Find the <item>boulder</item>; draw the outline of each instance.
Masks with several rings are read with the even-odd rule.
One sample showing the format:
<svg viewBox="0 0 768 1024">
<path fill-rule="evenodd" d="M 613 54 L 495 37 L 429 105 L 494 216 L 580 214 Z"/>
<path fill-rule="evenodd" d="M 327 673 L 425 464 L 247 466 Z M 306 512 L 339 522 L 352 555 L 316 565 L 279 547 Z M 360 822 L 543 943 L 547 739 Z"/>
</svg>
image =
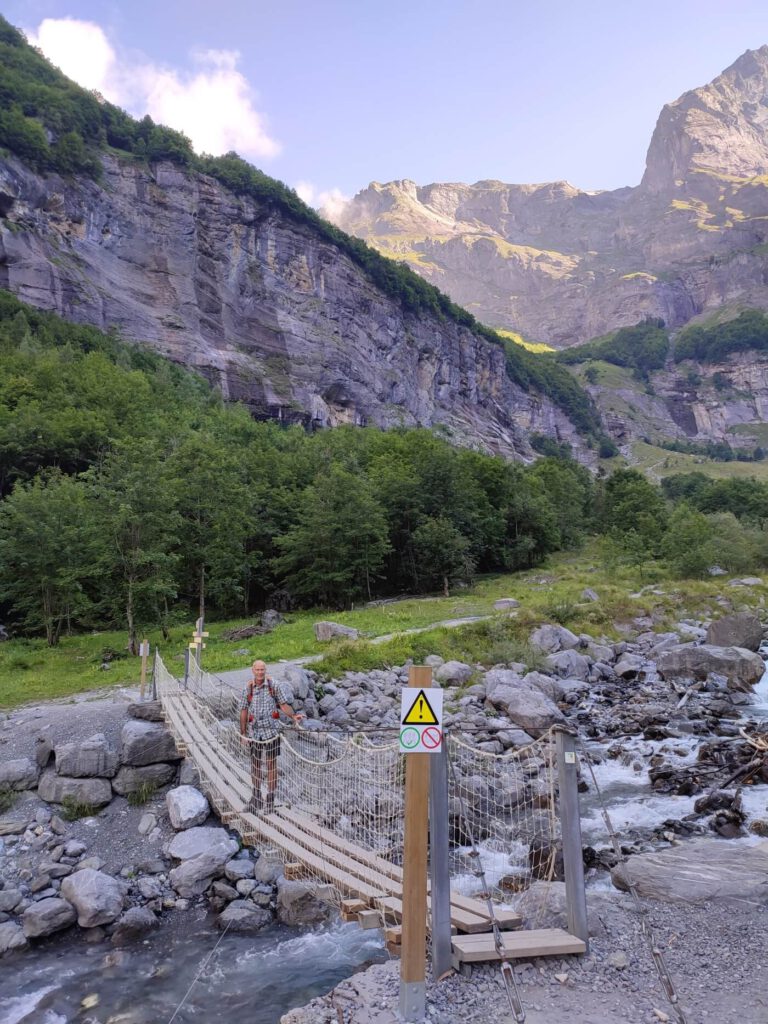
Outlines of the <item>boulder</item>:
<svg viewBox="0 0 768 1024">
<path fill-rule="evenodd" d="M 529 638 L 531 645 L 544 653 L 553 653 L 578 647 L 580 643 L 579 638 L 569 630 L 559 625 L 545 624 L 533 631 Z"/>
<path fill-rule="evenodd" d="M 629 653 L 623 653 L 614 667 L 616 675 L 625 679 L 633 679 L 642 671 L 645 664 L 645 660 L 641 656 Z"/>
<path fill-rule="evenodd" d="M 276 910 L 278 921 L 288 926 L 304 928 L 313 927 L 327 923 L 334 914 L 332 903 L 321 901 L 303 882 L 281 878 L 278 882 Z"/>
<path fill-rule="evenodd" d="M 25 948 L 29 944 L 20 926 L 12 922 L 0 923 L 0 956 L 11 951 Z"/>
<path fill-rule="evenodd" d="M 274 609 L 266 609 L 261 616 L 261 625 L 270 631 L 286 621 L 285 620 L 281 613 Z"/>
<path fill-rule="evenodd" d="M 501 611 L 505 611 L 515 609 L 519 607 L 521 603 L 517 600 L 512 598 L 503 598 L 494 602 L 494 610 Z"/>
<path fill-rule="evenodd" d="M 160 787 L 172 781 L 176 773 L 176 766 L 168 764 L 151 764 L 140 767 L 122 766 L 112 781 L 113 790 L 120 795 L 125 796 L 138 790 L 145 785 Z"/>
<path fill-rule="evenodd" d="M 168 849 L 170 855 L 183 862 L 170 872 L 171 883 L 181 897 L 188 897 L 198 895 L 207 889 L 212 879 L 222 874 L 226 863 L 238 850 L 238 843 L 222 828 L 197 826 L 178 833 L 170 843 Z"/>
<path fill-rule="evenodd" d="M 588 658 L 571 649 L 567 649 L 550 655 L 546 659 L 546 665 L 550 670 L 563 678 L 568 678 L 580 680 L 587 680 L 589 676 L 590 666 Z"/>
<path fill-rule="evenodd" d="M 561 928 L 567 931 L 569 927 L 567 900 L 564 881 L 532 881 L 528 888 L 512 901 L 514 907 L 524 918 L 534 920 L 536 928 Z M 634 909 L 628 897 L 616 893 L 587 890 L 587 920 L 589 935 L 595 937 L 603 937 L 612 932 L 620 933 L 631 925 Z"/>
<path fill-rule="evenodd" d="M 596 602 L 600 600 L 599 595 L 591 588 L 586 588 L 582 589 L 581 596 L 582 600 L 593 602 Z"/>
<path fill-rule="evenodd" d="M 112 945 L 125 945 L 144 936 L 150 931 L 158 927 L 159 922 L 156 916 L 148 907 L 131 907 L 123 913 L 116 925 L 111 937 Z"/>
<path fill-rule="evenodd" d="M 154 701 L 140 701 L 129 704 L 127 710 L 128 716 L 135 719 L 153 722 L 164 722 L 164 714 L 161 702 L 156 700 Z"/>
<path fill-rule="evenodd" d="M 721 675 L 727 678 L 729 689 L 748 692 L 755 683 L 759 681 L 765 671 L 765 666 L 759 655 L 744 648 L 734 647 L 719 647 L 707 644 L 698 646 L 692 643 L 676 645 L 661 653 L 657 662 L 657 668 L 663 678 L 706 679 L 710 673 Z"/>
<path fill-rule="evenodd" d="M 174 829 L 181 830 L 203 824 L 210 813 L 210 809 L 207 798 L 198 790 L 192 786 L 186 785 L 169 790 L 165 797 L 171 823 Z"/>
<path fill-rule="evenodd" d="M 9 913 L 13 911 L 18 904 L 22 901 L 23 897 L 21 890 L 13 888 L 0 890 L 0 913 Z"/>
<path fill-rule="evenodd" d="M 229 881 L 236 882 L 243 879 L 254 879 L 254 863 L 248 858 L 237 858 L 227 862 L 224 867 L 224 872 L 225 876 Z"/>
<path fill-rule="evenodd" d="M 706 637 L 707 644 L 722 647 L 732 646 L 749 650 L 754 652 L 758 651 L 763 638 L 763 627 L 758 616 L 750 612 L 742 612 L 724 616 L 712 622 L 708 627 Z"/>
<path fill-rule="evenodd" d="M 756 586 L 761 586 L 763 582 L 761 578 L 755 577 L 745 577 L 743 578 L 736 578 L 729 581 L 729 586 L 745 586 L 749 587 Z"/>
<path fill-rule="evenodd" d="M 62 803 L 66 797 L 83 804 L 89 804 L 95 808 L 103 807 L 112 800 L 112 788 L 109 780 L 101 778 L 70 778 L 58 775 L 53 770 L 46 770 L 40 779 L 38 787 L 38 796 L 43 800 L 50 803 Z"/>
<path fill-rule="evenodd" d="M 86 868 L 77 871 L 63 880 L 60 894 L 76 908 L 78 924 L 82 927 L 87 928 L 110 923 L 122 913 L 124 898 L 124 886 L 114 878 L 97 870 Z"/>
<path fill-rule="evenodd" d="M 306 700 L 310 693 L 314 693 L 314 679 L 308 671 L 298 666 L 289 666 L 282 670 L 281 679 L 292 690 L 294 697 L 300 700 Z"/>
<path fill-rule="evenodd" d="M 161 762 L 179 760 L 181 756 L 177 753 L 173 737 L 167 729 L 158 723 L 133 719 L 125 723 L 121 732 L 121 749 L 120 760 L 125 765 L 144 766 Z"/>
<path fill-rule="evenodd" d="M 38 766 L 41 770 L 47 767 L 54 750 L 52 742 L 50 738 L 44 735 L 40 735 L 36 737 L 35 756 L 35 760 Z"/>
<path fill-rule="evenodd" d="M 439 682 L 451 685 L 461 685 L 470 679 L 474 671 L 472 667 L 464 663 L 457 661 L 446 661 L 435 670 L 435 677 Z"/>
<path fill-rule="evenodd" d="M 32 904 L 24 913 L 21 920 L 24 933 L 27 938 L 36 938 L 46 936 L 71 925 L 75 923 L 77 916 L 75 909 L 67 900 L 54 897 L 44 899 Z"/>
<path fill-rule="evenodd" d="M 357 639 L 359 636 L 359 630 L 329 621 L 320 621 L 314 624 L 315 637 L 318 642 L 327 642 L 339 637 L 343 637 L 349 639 Z"/>
<path fill-rule="evenodd" d="M 20 758 L 0 763 L 0 788 L 21 791 L 37 787 L 40 769 L 37 763 L 29 758 Z"/>
<path fill-rule="evenodd" d="M 527 685 L 514 673 L 503 670 L 493 670 L 486 675 L 488 700 L 505 714 L 511 721 L 533 737 L 538 737 L 553 725 L 564 721 L 564 717 L 552 700 L 535 687 Z M 508 676 L 514 677 L 514 683 L 503 678 Z"/>
<path fill-rule="evenodd" d="M 740 906 L 751 905 L 764 908 L 768 905 L 768 840 L 749 846 L 735 845 L 716 840 L 705 839 L 687 843 L 670 849 L 630 856 L 625 864 L 616 865 L 611 872 L 613 883 L 619 889 L 628 891 L 628 877 L 632 880 L 641 898 L 687 903 L 697 903 L 707 900 L 715 900 Z"/>
<path fill-rule="evenodd" d="M 272 915 L 266 910 L 258 907 L 248 900 L 239 899 L 232 902 L 219 916 L 216 921 L 216 926 L 220 929 L 227 929 L 234 932 L 247 933 L 253 933 L 261 931 L 272 923 Z"/>
<path fill-rule="evenodd" d="M 106 738 L 103 734 L 96 734 L 81 743 L 71 743 L 60 745 L 55 748 L 56 772 L 60 775 L 75 778 L 101 777 L 110 778 L 114 776 L 117 770 L 117 753 L 108 746 Z"/>
</svg>

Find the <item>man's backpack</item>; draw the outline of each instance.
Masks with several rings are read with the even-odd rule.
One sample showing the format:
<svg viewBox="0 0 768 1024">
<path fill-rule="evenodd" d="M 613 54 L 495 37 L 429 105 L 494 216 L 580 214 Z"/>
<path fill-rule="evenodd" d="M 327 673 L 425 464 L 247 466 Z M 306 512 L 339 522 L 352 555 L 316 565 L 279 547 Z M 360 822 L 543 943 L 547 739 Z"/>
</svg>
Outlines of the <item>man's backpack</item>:
<svg viewBox="0 0 768 1024">
<path fill-rule="evenodd" d="M 278 709 L 278 699 L 273 686 L 272 680 L 268 678 L 265 681 L 269 693 L 275 704 L 275 708 L 272 713 L 272 719 L 279 719 L 280 713 Z M 249 708 L 253 701 L 254 683 L 249 683 L 247 693 L 247 701 Z M 253 722 L 254 718 L 253 714 L 249 711 L 249 722 Z"/>
</svg>

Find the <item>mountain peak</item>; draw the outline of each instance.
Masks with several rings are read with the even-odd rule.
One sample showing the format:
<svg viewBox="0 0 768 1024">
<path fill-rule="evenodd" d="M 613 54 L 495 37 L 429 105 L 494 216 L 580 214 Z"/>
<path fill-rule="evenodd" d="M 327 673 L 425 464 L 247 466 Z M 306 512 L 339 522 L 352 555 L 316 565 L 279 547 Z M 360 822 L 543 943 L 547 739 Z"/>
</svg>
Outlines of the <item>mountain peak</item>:
<svg viewBox="0 0 768 1024">
<path fill-rule="evenodd" d="M 750 178 L 768 173 L 768 46 L 764 45 L 755 50 L 748 50 L 709 84 L 685 93 L 677 100 L 663 107 L 650 143 L 642 185 L 644 190 L 654 193 L 669 191 L 695 173 L 742 178 Z"/>
</svg>

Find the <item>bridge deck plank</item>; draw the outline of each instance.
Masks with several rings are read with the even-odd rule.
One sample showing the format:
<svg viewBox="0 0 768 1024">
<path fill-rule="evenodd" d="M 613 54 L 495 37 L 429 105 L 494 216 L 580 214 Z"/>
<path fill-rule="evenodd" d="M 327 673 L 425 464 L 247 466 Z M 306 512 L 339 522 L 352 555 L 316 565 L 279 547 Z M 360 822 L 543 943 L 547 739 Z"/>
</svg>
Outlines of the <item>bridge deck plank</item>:
<svg viewBox="0 0 768 1024">
<path fill-rule="evenodd" d="M 561 929 L 553 928 L 506 932 L 502 934 L 503 948 L 507 958 L 525 958 L 539 956 L 555 956 L 584 953 L 586 948 L 582 940 Z M 456 936 L 452 938 L 453 966 L 457 969 L 462 962 L 475 962 L 501 959 L 495 947 L 493 933 Z"/>
</svg>

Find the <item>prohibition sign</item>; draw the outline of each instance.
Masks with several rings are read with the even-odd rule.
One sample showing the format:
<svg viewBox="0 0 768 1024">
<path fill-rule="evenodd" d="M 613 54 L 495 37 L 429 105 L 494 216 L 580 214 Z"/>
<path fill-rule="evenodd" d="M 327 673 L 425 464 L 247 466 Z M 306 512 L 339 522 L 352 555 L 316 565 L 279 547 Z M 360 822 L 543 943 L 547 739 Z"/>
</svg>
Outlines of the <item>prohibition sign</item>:
<svg viewBox="0 0 768 1024">
<path fill-rule="evenodd" d="M 408 749 L 412 749 L 418 746 L 421 740 L 420 729 L 413 727 L 404 727 L 400 733 L 400 743 L 403 748 Z"/>
<path fill-rule="evenodd" d="M 440 745 L 442 741 L 442 732 L 438 727 L 431 726 L 423 729 L 421 739 L 423 746 L 431 750 L 437 749 Z"/>
</svg>

